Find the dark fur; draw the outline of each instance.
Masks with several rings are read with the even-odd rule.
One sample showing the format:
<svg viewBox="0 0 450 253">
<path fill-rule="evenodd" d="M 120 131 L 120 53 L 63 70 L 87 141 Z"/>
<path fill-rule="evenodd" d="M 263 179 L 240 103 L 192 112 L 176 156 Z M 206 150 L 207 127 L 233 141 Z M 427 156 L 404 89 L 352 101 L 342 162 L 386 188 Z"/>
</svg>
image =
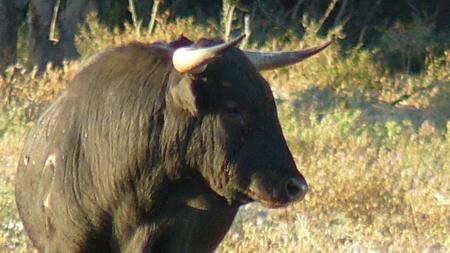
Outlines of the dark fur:
<svg viewBox="0 0 450 253">
<path fill-rule="evenodd" d="M 258 183 L 262 196 L 272 196 L 278 202 L 287 202 L 278 191 L 280 180 L 289 177 L 303 178 L 297 170 L 281 132 L 272 95 L 268 86 L 239 49 L 232 49 L 210 64 L 204 73 L 195 76 L 179 74 L 171 65 L 171 51 L 159 45 L 146 45 L 135 43 L 105 52 L 95 57 L 74 79 L 67 90 L 42 116 L 28 136 L 18 167 L 16 190 L 17 205 L 26 230 L 36 247 L 43 252 L 211 252 L 216 248 L 231 224 L 240 204 L 256 198 L 248 193 L 249 185 Z M 226 108 L 229 100 L 236 101 L 246 123 L 241 125 Z M 199 42 L 198 46 L 214 42 L 205 40 Z"/>
</svg>

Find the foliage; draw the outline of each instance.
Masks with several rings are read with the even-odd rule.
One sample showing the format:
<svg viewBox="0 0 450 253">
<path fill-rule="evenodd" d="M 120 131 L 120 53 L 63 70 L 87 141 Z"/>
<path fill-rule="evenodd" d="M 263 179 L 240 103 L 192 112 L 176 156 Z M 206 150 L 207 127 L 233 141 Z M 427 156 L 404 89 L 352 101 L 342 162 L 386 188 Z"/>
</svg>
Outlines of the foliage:
<svg viewBox="0 0 450 253">
<path fill-rule="evenodd" d="M 442 57 L 427 55 L 425 69 L 421 75 L 391 74 L 373 58 L 373 51 L 361 49 L 344 50 L 335 42 L 331 47 L 304 63 L 263 74 L 271 84 L 276 98 L 280 118 L 286 138 L 298 165 L 310 185 L 310 191 L 304 201 L 281 210 L 269 210 L 256 204 L 244 206 L 218 252 L 448 252 L 450 248 L 450 155 L 450 70 L 450 51 L 445 51 Z M 29 252 L 31 247 L 15 210 L 13 185 L 15 164 L 26 131 L 47 105 L 60 93 L 83 64 L 79 62 L 66 62 L 61 70 L 49 66 L 41 77 L 19 65 L 9 68 L 0 78 L 0 251 Z M 174 23 L 160 24 L 152 36 L 148 35 L 142 27 L 139 33 L 126 23 L 124 30 L 111 29 L 101 24 L 91 15 L 76 39 L 78 48 L 84 60 L 105 49 L 135 40 L 146 42 L 174 39 L 183 33 L 193 40 L 220 34 L 218 29 L 193 25 L 193 19 L 178 19 Z M 300 40 L 289 32 L 281 39 L 271 39 L 260 45 L 250 42 L 250 47 L 261 50 L 288 50 L 301 47 L 308 47 L 323 42 L 314 32 L 319 25 L 312 21 L 308 25 L 304 39 Z M 337 27 L 328 37 L 343 37 L 342 30 Z"/>
<path fill-rule="evenodd" d="M 433 23 L 417 16 L 414 16 L 413 21 L 409 23 L 401 23 L 397 22 L 387 29 L 380 38 L 380 48 L 384 48 L 378 54 L 380 59 L 391 67 L 391 69 L 404 70 L 408 72 L 418 72 L 423 69 L 423 65 L 425 62 L 425 55 L 429 52 L 436 52 L 440 41 L 445 41 L 440 36 L 433 33 Z"/>
<path fill-rule="evenodd" d="M 161 6 L 168 14 L 164 22 L 170 21 L 175 17 L 193 17 L 194 23 L 202 25 L 213 22 L 225 27 L 224 35 L 226 39 L 232 23 L 237 30 L 242 30 L 243 16 L 248 14 L 251 18 L 252 39 L 256 42 L 282 36 L 287 33 L 291 33 L 298 38 L 302 38 L 308 33 L 309 25 L 305 20 L 309 19 L 319 24 L 313 34 L 329 34 L 339 25 L 346 35 L 342 39 L 341 44 L 347 47 L 361 46 L 365 48 L 384 48 L 378 52 L 378 57 L 384 60 L 385 66 L 396 71 L 413 71 L 418 72 L 422 70 L 425 65 L 425 55 L 429 53 L 441 55 L 443 50 L 450 45 L 449 35 L 450 27 L 449 5 L 447 0 L 430 0 L 426 1 L 412 0 L 387 1 L 383 0 L 365 1 L 332 0 L 312 1 L 284 1 L 262 0 L 254 1 L 242 0 L 222 1 L 222 8 L 220 1 L 174 1 L 166 0 Z M 146 9 L 147 0 L 139 2 Z M 146 14 L 140 16 L 144 19 L 148 18 Z M 219 15 L 221 10 L 223 15 Z"/>
<path fill-rule="evenodd" d="M 126 44 L 133 41 L 148 43 L 154 42 L 159 40 L 164 41 L 171 41 L 176 39 L 183 35 L 189 35 L 189 39 L 193 40 L 197 40 L 203 37 L 213 37 L 218 36 L 218 32 L 212 27 L 208 27 L 194 26 L 192 18 L 182 19 L 178 19 L 172 23 L 165 23 L 164 26 L 157 26 L 155 30 L 150 36 L 143 27 L 138 27 L 139 32 L 136 32 L 135 28 L 128 23 L 125 23 L 123 30 L 116 27 L 112 29 L 98 22 L 97 15 L 94 13 L 87 17 L 87 21 L 86 25 L 82 27 L 76 39 L 76 44 L 82 58 L 89 57 L 105 49 Z"/>
</svg>

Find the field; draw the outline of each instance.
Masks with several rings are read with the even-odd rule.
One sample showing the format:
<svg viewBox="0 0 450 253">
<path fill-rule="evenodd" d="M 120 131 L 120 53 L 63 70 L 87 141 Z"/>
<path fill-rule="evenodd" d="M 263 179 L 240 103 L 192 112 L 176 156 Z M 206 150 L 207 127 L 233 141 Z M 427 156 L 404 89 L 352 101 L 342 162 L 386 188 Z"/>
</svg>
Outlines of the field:
<svg viewBox="0 0 450 253">
<path fill-rule="evenodd" d="M 440 57 L 428 56 L 425 70 L 420 74 L 413 75 L 388 73 L 373 57 L 371 51 L 353 49 L 346 52 L 336 43 L 319 55 L 299 65 L 262 73 L 270 82 L 277 100 L 278 112 L 286 139 L 295 157 L 298 166 L 310 185 L 310 191 L 305 200 L 283 209 L 271 210 L 254 203 L 243 207 L 217 252 L 450 252 L 450 49 Z M 78 62 L 66 62 L 62 69 L 49 68 L 41 77 L 19 65 L 9 68 L 0 79 L 0 252 L 33 252 L 17 214 L 14 198 L 14 173 L 24 136 L 41 111 L 64 89 L 65 85 L 89 56 L 106 48 L 135 40 L 148 41 L 175 39 L 183 30 L 185 36 L 194 39 L 218 34 L 208 28 L 194 26 L 190 20 L 182 20 L 159 28 L 152 37 L 129 26 L 123 31 L 106 29 L 91 16 L 77 37 L 77 45 L 83 59 Z M 248 45 L 259 50 L 285 50 L 316 45 L 324 40 L 310 33 L 300 41 L 293 37 L 268 41 L 262 45 Z M 339 30 L 328 35 L 329 39 L 339 37 Z M 311 31 L 316 30 L 311 23 Z"/>
</svg>

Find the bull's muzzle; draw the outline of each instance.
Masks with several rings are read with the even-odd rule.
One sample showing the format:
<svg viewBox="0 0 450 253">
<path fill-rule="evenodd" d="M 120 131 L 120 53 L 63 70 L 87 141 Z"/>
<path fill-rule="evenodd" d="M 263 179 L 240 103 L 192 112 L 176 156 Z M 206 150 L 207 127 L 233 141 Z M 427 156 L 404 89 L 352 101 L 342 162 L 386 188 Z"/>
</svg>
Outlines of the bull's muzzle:
<svg viewBox="0 0 450 253">
<path fill-rule="evenodd" d="M 285 191 L 288 198 L 290 202 L 299 201 L 303 199 L 308 191 L 308 187 L 307 183 L 303 181 L 303 182 L 295 178 L 291 178 L 286 181 L 285 186 Z"/>
<path fill-rule="evenodd" d="M 277 208 L 284 207 L 293 202 L 302 200 L 308 192 L 308 186 L 305 180 L 301 175 L 281 178 L 274 175 L 263 173 L 256 173 L 252 178 L 249 188 L 248 195 L 254 200 L 259 202 L 265 206 L 271 208 Z"/>
</svg>

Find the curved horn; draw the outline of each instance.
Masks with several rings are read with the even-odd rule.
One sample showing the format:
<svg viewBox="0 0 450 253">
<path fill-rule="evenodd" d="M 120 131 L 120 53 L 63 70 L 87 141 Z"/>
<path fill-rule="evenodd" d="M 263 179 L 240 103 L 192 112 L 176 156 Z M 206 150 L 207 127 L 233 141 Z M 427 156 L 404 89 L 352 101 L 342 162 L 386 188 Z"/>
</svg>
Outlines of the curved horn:
<svg viewBox="0 0 450 253">
<path fill-rule="evenodd" d="M 173 54 L 172 59 L 173 65 L 176 70 L 181 73 L 187 73 L 209 62 L 222 53 L 231 48 L 237 45 L 245 36 L 245 33 L 235 39 L 229 42 L 209 47 L 204 48 L 182 47 L 175 50 Z"/>
<path fill-rule="evenodd" d="M 244 51 L 246 55 L 253 64 L 258 70 L 268 70 L 286 66 L 297 63 L 318 53 L 328 47 L 332 43 L 330 41 L 320 46 L 303 50 L 287 52 L 271 52 L 265 53 L 250 51 Z"/>
</svg>

